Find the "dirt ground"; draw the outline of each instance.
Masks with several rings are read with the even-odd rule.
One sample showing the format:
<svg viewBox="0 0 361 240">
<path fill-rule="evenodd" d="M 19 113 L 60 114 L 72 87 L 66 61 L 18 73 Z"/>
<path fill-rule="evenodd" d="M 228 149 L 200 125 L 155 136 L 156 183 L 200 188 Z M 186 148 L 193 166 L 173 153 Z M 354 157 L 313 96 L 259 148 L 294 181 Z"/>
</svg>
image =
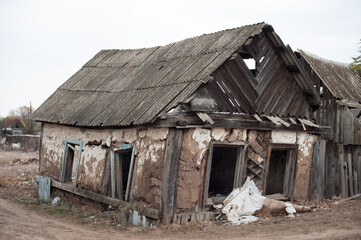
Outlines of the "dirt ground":
<svg viewBox="0 0 361 240">
<path fill-rule="evenodd" d="M 313 212 L 299 214 L 294 218 L 289 218 L 285 216 L 262 216 L 257 222 L 236 226 L 222 225 L 218 222 L 214 222 L 184 226 L 164 226 L 156 222 L 152 228 L 137 227 L 127 224 L 121 223 L 117 210 L 108 209 L 103 205 L 79 198 L 69 194 L 60 194 L 61 204 L 55 206 L 37 200 L 37 184 L 34 179 L 38 166 L 37 153 L 25 153 L 0 151 L 0 239 L 143 239 L 218 239 L 222 238 L 235 239 L 342 239 L 361 239 L 361 198 L 345 201 L 336 198 L 332 200 L 322 202 L 316 205 Z M 53 197 L 58 193 L 54 192 Z"/>
</svg>

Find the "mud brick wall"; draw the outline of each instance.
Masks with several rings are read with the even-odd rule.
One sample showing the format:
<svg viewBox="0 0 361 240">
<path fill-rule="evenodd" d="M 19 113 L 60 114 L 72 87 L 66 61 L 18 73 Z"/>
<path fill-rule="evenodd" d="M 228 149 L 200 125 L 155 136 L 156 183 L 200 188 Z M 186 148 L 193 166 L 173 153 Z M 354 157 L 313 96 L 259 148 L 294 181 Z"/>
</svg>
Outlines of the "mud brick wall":
<svg viewBox="0 0 361 240">
<path fill-rule="evenodd" d="M 78 140 L 83 142 L 83 150 L 80 161 L 78 179 L 78 186 L 93 192 L 101 193 L 102 182 L 105 169 L 106 161 L 111 146 L 128 143 L 136 146 L 135 155 L 135 165 L 134 172 L 135 179 L 133 193 L 134 199 L 145 202 L 148 206 L 160 209 L 162 169 L 163 170 L 165 143 L 169 131 L 168 128 L 146 129 L 127 129 L 105 130 L 84 129 L 73 127 L 62 126 L 53 124 L 44 124 L 42 135 L 42 140 L 40 166 L 40 174 L 44 174 L 59 180 L 64 149 L 65 139 L 69 139 Z"/>
<path fill-rule="evenodd" d="M 309 176 L 312 160 L 313 145 L 317 140 L 317 136 L 303 132 L 279 131 L 264 131 L 241 129 L 235 129 L 215 128 L 211 129 L 201 128 L 187 129 L 183 131 L 182 147 L 180 157 L 180 161 L 178 173 L 176 207 L 176 213 L 187 212 L 191 212 L 195 210 L 202 193 L 201 191 L 204 179 L 204 172 L 202 176 L 202 168 L 207 160 L 207 155 L 211 140 L 212 141 L 228 142 L 243 141 L 250 144 L 247 154 L 247 164 L 256 163 L 260 165 L 265 165 L 268 152 L 269 143 L 298 144 L 298 149 L 296 177 L 294 188 L 294 195 L 295 199 L 306 199 L 307 196 Z M 252 177 L 260 189 L 263 189 L 262 178 L 258 178 Z M 253 177 L 248 171 L 247 176 Z"/>
</svg>

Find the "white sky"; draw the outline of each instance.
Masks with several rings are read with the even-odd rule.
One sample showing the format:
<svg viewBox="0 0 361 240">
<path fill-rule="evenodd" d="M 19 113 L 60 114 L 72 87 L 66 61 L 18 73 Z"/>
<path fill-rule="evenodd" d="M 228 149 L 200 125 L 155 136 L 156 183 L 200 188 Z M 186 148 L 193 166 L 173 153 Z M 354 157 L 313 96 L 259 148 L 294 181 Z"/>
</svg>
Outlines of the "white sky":
<svg viewBox="0 0 361 240">
<path fill-rule="evenodd" d="M 141 1 L 129 0 L 125 1 L 105 0 L 94 1 L 90 0 L 0 0 L 0 116 L 6 116 L 10 110 L 23 105 L 28 105 L 30 101 L 35 108 L 40 106 L 55 90 L 101 49 L 120 49 L 149 47 L 161 45 L 203 34 L 264 21 L 272 25 L 285 44 L 290 44 L 293 50 L 302 49 L 328 59 L 349 63 L 357 55 L 358 43 L 361 38 L 361 0 L 355 0 L 300 0 L 230 1 L 198 0 L 165 1 L 155 0 Z"/>
</svg>

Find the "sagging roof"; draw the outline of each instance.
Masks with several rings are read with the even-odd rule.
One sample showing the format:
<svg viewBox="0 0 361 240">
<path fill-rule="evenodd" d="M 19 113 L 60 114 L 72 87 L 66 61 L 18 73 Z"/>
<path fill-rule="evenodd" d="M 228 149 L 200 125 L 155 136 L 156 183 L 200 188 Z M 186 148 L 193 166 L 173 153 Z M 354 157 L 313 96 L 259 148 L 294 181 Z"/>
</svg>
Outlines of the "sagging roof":
<svg viewBox="0 0 361 240">
<path fill-rule="evenodd" d="M 164 46 L 129 50 L 102 50 L 97 54 L 76 73 L 53 93 L 32 115 L 32 119 L 42 122 L 46 122 L 70 125 L 95 127 L 106 126 L 110 127 L 136 125 L 151 123 L 174 107 L 183 102 L 199 88 L 203 83 L 207 83 L 211 78 L 211 74 L 250 38 L 261 33 L 262 31 L 273 32 L 273 27 L 265 23 L 260 23 L 190 38 Z M 296 79 L 298 84 L 306 91 L 314 89 L 303 85 L 312 85 Z M 276 44 L 285 47 L 276 34 L 274 34 Z M 297 59 L 287 55 L 287 60 L 297 64 Z"/>
<path fill-rule="evenodd" d="M 333 96 L 339 99 L 343 99 L 361 103 L 361 76 L 355 71 L 349 68 L 347 64 L 336 62 L 329 60 L 323 59 L 315 55 L 306 52 L 300 49 L 299 51 L 301 55 L 311 67 L 326 87 L 329 89 Z"/>
</svg>

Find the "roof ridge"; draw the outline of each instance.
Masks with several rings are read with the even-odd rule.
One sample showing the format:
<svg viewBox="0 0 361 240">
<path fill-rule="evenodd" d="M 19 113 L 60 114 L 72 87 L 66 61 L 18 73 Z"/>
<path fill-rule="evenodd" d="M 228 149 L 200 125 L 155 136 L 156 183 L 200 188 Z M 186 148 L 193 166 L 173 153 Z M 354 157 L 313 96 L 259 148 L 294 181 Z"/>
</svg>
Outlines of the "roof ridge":
<svg viewBox="0 0 361 240">
<path fill-rule="evenodd" d="M 103 49 L 100 51 L 135 51 L 153 49 L 151 48 L 165 47 L 176 43 L 185 41 L 197 38 L 202 36 L 215 34 L 228 31 L 231 31 L 248 27 L 250 27 L 263 24 L 268 25 L 264 22 L 260 22 L 258 23 L 245 25 L 233 28 L 226 29 L 213 32 L 209 33 L 204 33 L 200 35 L 195 36 L 186 38 L 163 45 L 159 45 L 151 47 L 139 48 L 120 49 Z"/>
</svg>

